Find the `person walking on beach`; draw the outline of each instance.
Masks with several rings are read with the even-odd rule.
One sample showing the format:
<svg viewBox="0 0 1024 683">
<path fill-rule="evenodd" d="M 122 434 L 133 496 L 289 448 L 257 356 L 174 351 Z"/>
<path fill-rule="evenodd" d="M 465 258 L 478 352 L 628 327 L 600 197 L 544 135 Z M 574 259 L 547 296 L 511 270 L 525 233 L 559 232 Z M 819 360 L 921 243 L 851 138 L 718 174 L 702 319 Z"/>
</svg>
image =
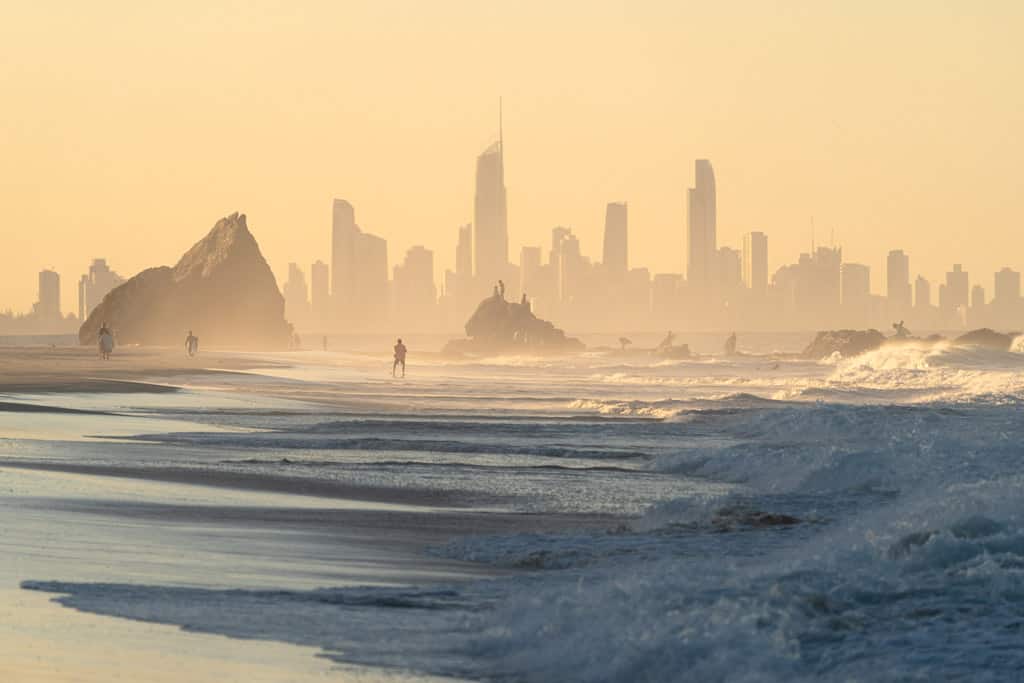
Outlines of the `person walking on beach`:
<svg viewBox="0 0 1024 683">
<path fill-rule="evenodd" d="M 404 379 L 405 372 L 407 348 L 403 343 L 400 337 L 394 347 L 393 377 L 397 376 L 396 374 L 399 363 L 402 368 L 402 376 Z"/>
<path fill-rule="evenodd" d="M 198 337 L 194 336 L 192 330 L 189 330 L 185 343 L 186 350 L 189 357 L 193 357 L 198 351 L 198 345 L 199 341 Z"/>
<path fill-rule="evenodd" d="M 103 323 L 98 333 L 98 344 L 100 355 L 103 360 L 109 360 L 114 347 L 114 338 L 109 328 Z"/>
</svg>

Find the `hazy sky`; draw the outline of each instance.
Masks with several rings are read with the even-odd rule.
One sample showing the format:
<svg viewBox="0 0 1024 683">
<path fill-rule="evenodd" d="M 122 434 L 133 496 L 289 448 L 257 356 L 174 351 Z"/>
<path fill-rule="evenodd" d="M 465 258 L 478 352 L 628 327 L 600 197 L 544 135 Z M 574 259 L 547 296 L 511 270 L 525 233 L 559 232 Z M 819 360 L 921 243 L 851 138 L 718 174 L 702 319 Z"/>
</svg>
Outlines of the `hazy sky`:
<svg viewBox="0 0 1024 683">
<path fill-rule="evenodd" d="M 680 273 L 684 263 L 685 188 L 693 182 L 693 159 L 711 158 L 718 181 L 719 244 L 740 247 L 742 233 L 756 228 L 768 233 L 771 271 L 809 246 L 812 215 L 823 243 L 833 228 L 847 260 L 870 264 L 874 290 L 883 286 L 885 249 L 909 250 L 912 272 L 937 280 L 953 261 L 962 262 L 991 294 L 992 271 L 1004 265 L 1024 270 L 1024 1 L 973 1 L 560 1 L 189 2 L 64 2 L 0 0 L 0 307 L 26 311 L 35 299 L 37 270 L 54 266 L 62 275 L 64 310 L 77 310 L 76 281 L 93 257 L 103 256 L 122 274 L 173 262 L 223 215 L 242 210 L 281 282 L 289 261 L 328 260 L 331 199 L 350 199 L 363 228 L 387 238 L 392 267 L 414 243 L 434 249 L 438 269 L 452 265 L 457 226 L 472 220 L 474 158 L 497 134 L 497 97 L 504 96 L 511 257 L 516 261 L 522 244 L 548 243 L 551 226 L 568 225 L 580 236 L 585 254 L 599 258 L 605 203 L 629 201 L 631 264 Z"/>
</svg>

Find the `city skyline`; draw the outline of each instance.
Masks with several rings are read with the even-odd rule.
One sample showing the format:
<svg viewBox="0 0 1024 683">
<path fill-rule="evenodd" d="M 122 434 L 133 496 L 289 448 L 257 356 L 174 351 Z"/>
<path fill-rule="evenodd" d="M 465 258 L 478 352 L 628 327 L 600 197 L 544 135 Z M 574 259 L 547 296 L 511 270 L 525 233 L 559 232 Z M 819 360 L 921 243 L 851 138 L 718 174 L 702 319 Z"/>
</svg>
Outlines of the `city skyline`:
<svg viewBox="0 0 1024 683">
<path fill-rule="evenodd" d="M 751 229 L 772 235 L 772 252 L 780 256 L 808 250 L 813 215 L 820 244 L 834 231 L 847 259 L 873 266 L 872 290 L 883 292 L 886 251 L 898 247 L 914 255 L 916 271 L 937 282 L 955 260 L 980 273 L 999 270 L 1007 253 L 1023 251 L 1024 201 L 1018 188 L 1024 94 L 1013 87 L 1020 65 L 1015 29 L 1024 17 L 1021 3 L 992 2 L 975 9 L 908 0 L 898 4 L 865 3 L 843 8 L 825 3 L 734 7 L 677 3 L 565 3 L 499 9 L 444 1 L 436 6 L 308 3 L 302 7 L 233 6 L 229 23 L 212 3 L 167 10 L 115 2 L 98 7 L 67 7 L 57 23 L 43 6 L 9 5 L 0 11 L 0 35 L 11 58 L 0 65 L 9 96 L 0 114 L 10 135 L 0 165 L 0 211 L 6 243 L 0 254 L 0 306 L 26 312 L 35 299 L 35 273 L 44 266 L 61 272 L 64 310 L 73 312 L 82 261 L 102 255 L 123 275 L 176 257 L 212 217 L 245 210 L 280 282 L 292 260 L 307 265 L 329 249 L 327 198 L 344 196 L 358 205 L 360 223 L 388 237 L 395 255 L 418 243 L 434 245 L 436 278 L 454 262 L 447 244 L 452 227 L 472 221 L 473 159 L 497 137 L 495 104 L 504 95 L 505 167 L 511 259 L 526 245 L 546 243 L 552 225 L 571 226 L 590 258 L 599 259 L 606 202 L 629 201 L 633 260 L 659 272 L 684 272 L 685 189 L 693 186 L 692 159 L 712 159 L 717 173 L 717 242 L 736 248 Z M 773 271 L 785 262 L 770 255 Z"/>
</svg>

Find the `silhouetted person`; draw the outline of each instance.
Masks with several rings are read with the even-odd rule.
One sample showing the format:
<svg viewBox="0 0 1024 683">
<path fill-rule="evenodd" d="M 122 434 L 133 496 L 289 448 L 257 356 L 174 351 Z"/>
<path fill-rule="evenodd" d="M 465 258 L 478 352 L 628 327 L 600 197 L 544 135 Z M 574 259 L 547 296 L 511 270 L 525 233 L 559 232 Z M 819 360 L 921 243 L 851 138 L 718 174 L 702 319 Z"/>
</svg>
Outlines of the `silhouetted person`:
<svg viewBox="0 0 1024 683">
<path fill-rule="evenodd" d="M 525 305 L 524 306 L 528 304 L 528 300 L 525 291 L 522 295 L 521 300 L 521 305 Z"/>
<path fill-rule="evenodd" d="M 727 339 L 724 346 L 725 351 L 726 355 L 735 355 L 736 351 L 737 339 L 734 331 Z"/>
<path fill-rule="evenodd" d="M 892 327 L 895 329 L 894 336 L 900 339 L 906 338 L 910 336 L 910 332 L 904 325 L 904 321 L 902 320 L 897 323 L 893 323 Z"/>
<path fill-rule="evenodd" d="M 114 347 L 114 338 L 110 329 L 103 323 L 98 333 L 98 344 L 100 355 L 103 360 L 109 360 Z"/>
<path fill-rule="evenodd" d="M 404 379 L 405 373 L 406 359 L 407 349 L 400 337 L 394 347 L 393 377 L 396 376 L 396 372 L 399 365 L 400 364 L 402 368 L 402 376 Z"/>
<path fill-rule="evenodd" d="M 505 285 L 503 281 L 499 279 L 498 284 L 498 289 L 500 298 L 504 300 L 505 296 Z"/>
<path fill-rule="evenodd" d="M 193 334 L 192 330 L 189 330 L 185 343 L 186 351 L 189 357 L 193 357 L 198 351 L 198 347 L 199 339 Z"/>
<path fill-rule="evenodd" d="M 667 349 L 671 349 L 672 347 L 675 336 L 672 331 L 668 331 L 666 336 L 659 344 L 657 348 L 658 350 Z"/>
</svg>

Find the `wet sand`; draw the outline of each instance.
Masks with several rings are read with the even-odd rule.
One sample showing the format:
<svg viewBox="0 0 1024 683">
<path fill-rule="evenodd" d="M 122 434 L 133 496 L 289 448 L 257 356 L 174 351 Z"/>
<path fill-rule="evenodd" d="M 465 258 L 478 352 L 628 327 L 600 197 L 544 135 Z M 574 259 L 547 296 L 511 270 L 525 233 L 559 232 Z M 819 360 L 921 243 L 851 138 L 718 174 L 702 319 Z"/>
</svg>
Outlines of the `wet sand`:
<svg viewBox="0 0 1024 683">
<path fill-rule="evenodd" d="M 174 391 L 163 382 L 173 383 L 174 378 L 186 375 L 211 375 L 268 366 L 268 362 L 244 355 L 216 351 L 204 352 L 190 359 L 182 349 L 125 347 L 117 349 L 110 360 L 102 360 L 93 347 L 0 347 L 0 393 L 34 393 L 107 392 L 116 393 Z"/>
<path fill-rule="evenodd" d="M 189 383 L 198 376 L 219 377 L 217 385 L 231 385 L 230 373 L 261 366 L 266 361 L 227 353 L 206 353 L 193 360 L 171 349 L 119 349 L 111 361 L 101 361 L 91 348 L 0 348 L 0 413 L 7 413 L 8 433 L 0 433 L 0 583 L 0 680 L 23 681 L 189 680 L 206 681 L 408 680 L 407 674 L 360 667 L 341 667 L 318 655 L 320 650 L 298 645 L 239 640 L 74 611 L 53 602 L 50 595 L 21 589 L 29 581 L 55 581 L 288 590 L 360 585 L 400 585 L 485 578 L 518 571 L 435 557 L 425 549 L 463 535 L 541 532 L 611 524 L 600 516 L 525 515 L 502 512 L 498 500 L 488 509 L 475 508 L 472 501 L 427 490 L 363 486 L 149 465 L 140 451 L 139 461 L 104 465 L 75 463 L 75 446 L 48 460 L 32 460 L 18 454 L 19 440 L 66 438 L 67 434 L 48 433 L 59 421 L 67 432 L 79 424 L 112 419 L 115 413 L 50 405 L 60 393 L 73 405 L 77 394 L 174 392 L 174 382 Z M 18 434 L 16 422 L 40 417 L 44 426 Z"/>
</svg>

